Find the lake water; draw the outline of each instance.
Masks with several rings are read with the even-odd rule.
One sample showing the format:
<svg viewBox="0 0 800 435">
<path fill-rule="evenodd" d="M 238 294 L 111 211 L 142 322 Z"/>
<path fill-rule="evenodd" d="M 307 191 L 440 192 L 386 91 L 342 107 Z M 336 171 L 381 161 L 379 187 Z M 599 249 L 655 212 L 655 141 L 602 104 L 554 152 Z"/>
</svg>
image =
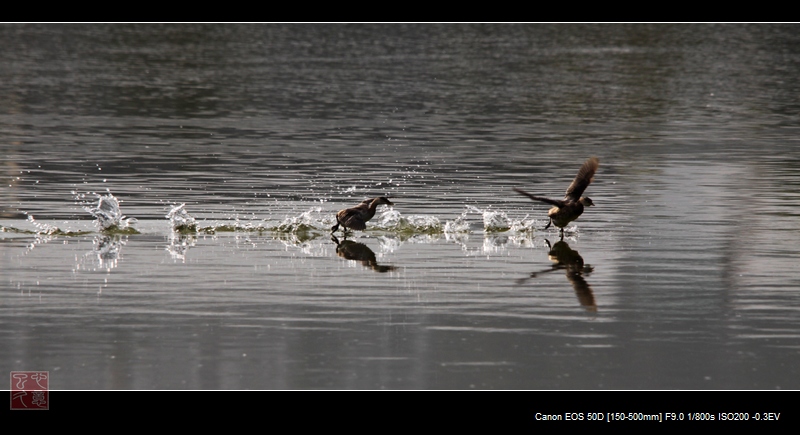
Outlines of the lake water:
<svg viewBox="0 0 800 435">
<path fill-rule="evenodd" d="M 96 25 L 4 24 L 0 26 L 0 328 L 0 370 L 47 370 L 52 389 L 553 389 L 576 390 L 649 389 L 800 389 L 800 29 L 799 25 L 463 25 L 447 24 L 319 25 Z M 597 155 L 601 166 L 586 193 L 596 204 L 569 226 L 563 241 L 554 227 L 545 230 L 548 206 L 517 195 L 512 188 L 560 199 L 583 161 Z M 381 206 L 366 231 L 330 237 L 335 212 L 373 196 L 391 196 L 394 206 Z M 119 200 L 118 231 L 103 230 L 98 219 L 100 197 L 109 207 Z"/>
</svg>

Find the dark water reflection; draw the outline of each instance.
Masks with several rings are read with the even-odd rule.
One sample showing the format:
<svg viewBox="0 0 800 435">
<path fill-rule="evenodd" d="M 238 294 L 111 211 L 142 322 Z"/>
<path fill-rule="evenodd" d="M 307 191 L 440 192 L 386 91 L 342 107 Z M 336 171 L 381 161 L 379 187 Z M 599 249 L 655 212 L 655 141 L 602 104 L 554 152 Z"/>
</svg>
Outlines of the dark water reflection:
<svg viewBox="0 0 800 435">
<path fill-rule="evenodd" d="M 531 278 L 535 278 L 539 275 L 550 272 L 559 271 L 565 272 L 567 278 L 574 290 L 581 305 L 585 307 L 588 311 L 597 311 L 597 307 L 595 299 L 590 286 L 584 276 L 588 276 L 594 269 L 591 265 L 585 264 L 583 258 L 577 251 L 572 249 L 566 241 L 560 240 L 553 245 L 550 244 L 549 240 L 545 239 L 546 244 L 549 248 L 548 257 L 553 264 L 550 268 L 537 272 L 532 272 L 529 278 L 522 279 L 518 281 L 522 285 Z"/>
<path fill-rule="evenodd" d="M 795 25 L 28 25 L 0 24 L 0 148 L 3 158 L 0 168 L 0 323 L 4 330 L 0 370 L 49 370 L 55 389 L 470 389 L 798 389 L 800 363 L 800 254 L 800 153 L 797 149 L 800 36 Z M 595 154 L 601 166 L 587 192 L 595 203 L 559 242 L 557 231 L 543 231 L 547 209 L 513 193 L 512 187 L 555 198 L 562 193 L 582 161 Z M 380 210 L 366 231 L 333 241 L 328 233 L 336 210 L 378 195 L 391 195 L 395 207 Z M 114 194 L 140 234 L 101 233 L 84 207 L 97 194 Z M 166 217 L 180 203 L 198 222 L 197 233 L 175 233 Z"/>
<path fill-rule="evenodd" d="M 380 265 L 377 261 L 375 252 L 366 245 L 362 243 L 351 240 L 343 239 L 341 242 L 336 236 L 332 235 L 331 238 L 336 245 L 336 253 L 341 257 L 349 260 L 360 261 L 362 265 L 375 271 L 381 273 L 397 270 L 397 267 L 388 265 Z"/>
</svg>

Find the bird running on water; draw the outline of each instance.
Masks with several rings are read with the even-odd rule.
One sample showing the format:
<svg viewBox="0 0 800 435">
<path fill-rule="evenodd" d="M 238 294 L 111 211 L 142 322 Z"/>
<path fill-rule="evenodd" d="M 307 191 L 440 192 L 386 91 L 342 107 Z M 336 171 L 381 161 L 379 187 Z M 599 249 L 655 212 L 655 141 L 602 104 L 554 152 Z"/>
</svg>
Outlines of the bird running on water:
<svg viewBox="0 0 800 435">
<path fill-rule="evenodd" d="M 556 200 L 544 197 L 535 196 L 515 187 L 515 191 L 534 200 L 539 201 L 553 205 L 553 206 L 548 212 L 548 216 L 550 220 L 544 229 L 547 229 L 552 224 L 560 228 L 560 234 L 563 239 L 564 226 L 577 219 L 583 212 L 585 207 L 594 205 L 593 201 L 588 197 L 581 196 L 585 190 L 593 180 L 595 173 L 599 166 L 599 161 L 597 157 L 591 157 L 582 165 L 575 178 L 567 189 L 563 200 Z"/>
<path fill-rule="evenodd" d="M 332 233 L 336 232 L 341 224 L 345 233 L 349 229 L 362 231 L 366 229 L 366 222 L 373 218 L 375 214 L 377 206 L 381 204 L 394 205 L 387 197 L 377 197 L 370 199 L 366 199 L 356 206 L 351 208 L 340 210 L 336 215 L 336 219 L 337 223 L 330 229 Z"/>
</svg>

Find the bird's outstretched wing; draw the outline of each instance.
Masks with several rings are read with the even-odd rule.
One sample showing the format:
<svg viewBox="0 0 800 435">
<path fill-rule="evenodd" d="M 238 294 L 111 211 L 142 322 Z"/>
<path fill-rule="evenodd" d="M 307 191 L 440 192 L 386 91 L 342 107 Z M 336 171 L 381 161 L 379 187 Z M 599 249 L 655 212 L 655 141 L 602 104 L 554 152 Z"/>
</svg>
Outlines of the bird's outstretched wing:
<svg viewBox="0 0 800 435">
<path fill-rule="evenodd" d="M 535 196 L 522 190 L 517 188 L 513 188 L 513 190 L 522 195 L 529 197 L 530 199 L 546 203 L 557 206 L 563 206 L 564 202 L 560 200 L 554 200 L 549 198 L 543 197 Z"/>
<path fill-rule="evenodd" d="M 599 161 L 597 157 L 591 157 L 582 165 L 575 178 L 566 191 L 565 199 L 574 201 L 578 201 L 585 190 L 593 180 L 595 173 L 599 166 Z"/>
</svg>

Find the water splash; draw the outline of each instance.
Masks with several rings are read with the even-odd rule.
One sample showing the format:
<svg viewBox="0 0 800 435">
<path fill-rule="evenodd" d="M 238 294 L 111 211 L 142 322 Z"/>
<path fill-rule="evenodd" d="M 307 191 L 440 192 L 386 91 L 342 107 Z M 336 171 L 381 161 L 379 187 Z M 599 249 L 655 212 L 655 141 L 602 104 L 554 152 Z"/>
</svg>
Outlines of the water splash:
<svg viewBox="0 0 800 435">
<path fill-rule="evenodd" d="M 185 203 L 172 207 L 165 217 L 169 220 L 173 231 L 184 234 L 189 233 L 193 233 L 197 231 L 197 224 L 195 218 L 188 214 L 185 208 Z"/>
<path fill-rule="evenodd" d="M 232 223 L 224 222 L 219 222 L 206 226 L 197 226 L 195 231 L 212 235 L 218 232 L 238 232 L 251 233 L 255 232 L 260 233 L 270 232 L 277 233 L 280 238 L 284 235 L 295 235 L 305 240 L 319 236 L 324 229 L 329 229 L 333 222 L 333 217 L 324 217 L 321 215 L 322 209 L 319 207 L 315 207 L 296 216 L 292 216 L 285 218 L 279 223 L 271 222 L 267 223 L 265 220 L 253 221 L 246 221 L 240 220 L 238 216 L 234 217 Z M 178 210 L 175 214 L 176 218 L 180 218 L 183 214 Z"/>
<path fill-rule="evenodd" d="M 26 221 L 36 229 L 34 230 L 21 229 L 13 227 L 8 227 L 0 225 L 0 232 L 4 232 L 22 234 L 30 234 L 35 236 L 35 240 L 28 245 L 27 252 L 30 252 L 35 246 L 47 243 L 58 236 L 77 236 L 91 233 L 88 231 L 66 231 L 62 230 L 56 226 L 50 224 L 37 222 L 33 216 L 29 214 Z"/>
<path fill-rule="evenodd" d="M 469 212 L 469 210 L 465 210 L 459 217 L 452 221 L 447 221 L 444 226 L 444 233 L 449 236 L 454 235 L 466 233 L 470 233 L 470 225 L 467 219 L 467 215 Z"/>
<path fill-rule="evenodd" d="M 325 229 L 333 224 L 332 218 L 325 218 L 320 216 L 322 209 L 319 207 L 315 207 L 310 210 L 304 212 L 299 215 L 286 218 L 275 228 L 275 231 L 286 233 L 294 233 L 293 234 Z"/>
<path fill-rule="evenodd" d="M 511 224 L 506 213 L 501 211 L 483 210 L 473 206 L 467 206 L 468 210 L 483 215 L 484 231 L 489 232 L 501 232 L 511 230 Z"/>
<path fill-rule="evenodd" d="M 377 218 L 374 226 L 380 229 L 397 232 L 431 234 L 438 234 L 443 232 L 443 227 L 440 221 L 437 217 L 428 215 L 411 215 L 407 217 L 403 216 L 400 212 L 393 209 L 389 209 Z"/>
<path fill-rule="evenodd" d="M 28 215 L 27 220 L 32 225 L 37 228 L 36 233 L 38 235 L 52 235 L 60 231 L 58 227 L 45 223 L 40 223 L 35 221 L 33 215 Z"/>
<path fill-rule="evenodd" d="M 536 220 L 531 218 L 527 215 L 520 219 L 509 218 L 506 212 L 487 209 L 480 209 L 476 207 L 467 205 L 467 210 L 461 217 L 461 221 L 465 220 L 467 211 L 482 215 L 485 232 L 491 233 L 504 232 L 508 231 L 518 233 L 532 233 L 540 223 Z M 464 225 L 460 222 L 454 222 L 454 228 L 458 228 L 455 225 L 459 224 Z"/>
<path fill-rule="evenodd" d="M 95 224 L 99 227 L 101 231 L 118 233 L 123 234 L 132 234 L 139 233 L 130 225 L 138 221 L 134 218 L 129 218 L 123 215 L 120 208 L 120 201 L 109 192 L 107 195 L 94 194 L 97 198 L 97 203 L 93 206 L 91 201 L 84 201 L 85 195 L 79 195 L 75 197 L 81 204 L 84 209 L 95 217 Z"/>
<path fill-rule="evenodd" d="M 533 232 L 538 222 L 534 219 L 529 219 L 529 215 L 525 215 L 522 219 L 516 220 L 511 219 L 511 231 L 519 233 Z"/>
<path fill-rule="evenodd" d="M 196 231 L 208 234 L 215 234 L 218 232 L 254 232 L 261 233 L 274 230 L 274 228 L 266 227 L 262 221 L 255 223 L 251 221 L 243 222 L 237 217 L 233 223 L 219 223 L 208 226 L 198 227 Z"/>
</svg>

